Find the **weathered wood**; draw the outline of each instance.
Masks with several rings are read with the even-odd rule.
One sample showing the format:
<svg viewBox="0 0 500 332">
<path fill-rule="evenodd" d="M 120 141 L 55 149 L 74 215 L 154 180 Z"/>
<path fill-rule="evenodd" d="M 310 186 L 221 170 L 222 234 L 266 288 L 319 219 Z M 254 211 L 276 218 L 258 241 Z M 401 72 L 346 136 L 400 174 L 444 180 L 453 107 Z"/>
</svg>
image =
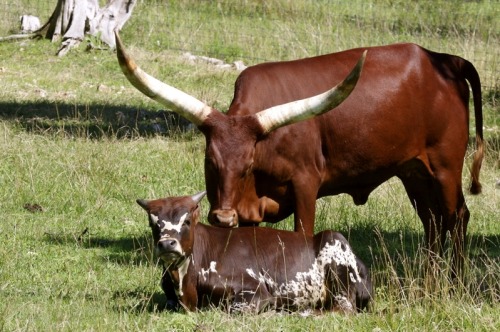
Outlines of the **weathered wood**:
<svg viewBox="0 0 500 332">
<path fill-rule="evenodd" d="M 39 18 L 35 16 L 31 15 L 22 15 L 20 21 L 21 29 L 21 33 L 31 33 L 38 30 L 41 26 Z"/>
<path fill-rule="evenodd" d="M 84 40 L 86 34 L 98 37 L 111 48 L 115 48 L 115 43 L 113 31 L 116 29 L 120 30 L 130 17 L 137 0 L 108 0 L 107 4 L 103 8 L 99 8 L 98 0 L 58 0 L 56 7 L 47 23 L 37 30 L 30 34 L 13 35 L 5 37 L 0 37 L 0 41 L 40 37 L 44 37 L 54 42 L 62 40 L 61 45 L 57 52 L 57 56 L 64 56 L 71 48 L 76 47 Z"/>
<path fill-rule="evenodd" d="M 113 48 L 115 47 L 114 29 L 120 30 L 130 17 L 132 13 L 133 8 L 136 4 L 136 0 L 110 0 L 106 6 L 98 10 L 94 18 L 90 22 L 89 34 L 96 36 L 99 32 L 102 41 Z"/>
</svg>

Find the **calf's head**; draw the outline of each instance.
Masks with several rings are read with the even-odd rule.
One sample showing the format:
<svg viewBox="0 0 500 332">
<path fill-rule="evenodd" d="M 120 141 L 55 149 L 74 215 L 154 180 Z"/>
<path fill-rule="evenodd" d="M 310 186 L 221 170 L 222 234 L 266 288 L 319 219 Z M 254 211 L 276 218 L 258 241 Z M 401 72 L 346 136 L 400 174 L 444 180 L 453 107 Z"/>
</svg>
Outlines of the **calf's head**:
<svg viewBox="0 0 500 332">
<path fill-rule="evenodd" d="M 207 196 L 210 203 L 209 222 L 217 226 L 234 227 L 240 222 L 253 223 L 260 223 L 266 214 L 275 215 L 279 208 L 278 203 L 266 197 L 258 197 L 255 185 L 253 164 L 256 144 L 272 131 L 284 126 L 317 116 L 335 108 L 347 98 L 354 89 L 359 79 L 366 55 L 366 51 L 348 76 L 340 83 L 331 89 L 312 97 L 287 103 L 258 111 L 254 114 L 242 116 L 229 116 L 212 108 L 203 102 L 153 77 L 141 70 L 125 50 L 117 31 L 115 31 L 118 61 L 123 72 L 127 78 L 138 90 L 182 116 L 197 126 L 206 137 L 205 170 Z"/>
<path fill-rule="evenodd" d="M 191 255 L 194 241 L 194 229 L 200 218 L 200 210 L 199 203 L 205 195 L 205 192 L 201 192 L 192 196 L 172 197 L 154 200 L 148 200 L 138 199 L 137 202 L 148 214 L 150 227 L 153 235 L 155 252 L 162 261 L 165 267 L 176 267 L 183 263 L 185 259 Z"/>
</svg>

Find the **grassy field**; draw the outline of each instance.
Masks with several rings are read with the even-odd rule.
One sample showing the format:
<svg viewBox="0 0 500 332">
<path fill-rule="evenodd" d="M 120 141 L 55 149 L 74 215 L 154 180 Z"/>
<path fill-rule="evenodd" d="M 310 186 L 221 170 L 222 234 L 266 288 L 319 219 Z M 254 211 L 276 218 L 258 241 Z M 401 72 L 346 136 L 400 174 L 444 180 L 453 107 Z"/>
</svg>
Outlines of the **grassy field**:
<svg viewBox="0 0 500 332">
<path fill-rule="evenodd" d="M 499 3 L 494 1 L 469 1 L 409 2 L 393 0 L 334 2 L 335 14 L 328 15 L 328 1 L 244 1 L 242 6 L 230 1 L 168 1 L 169 15 L 162 26 L 155 24 L 158 1 L 141 2 L 121 35 L 140 64 L 157 77 L 173 77 L 174 85 L 223 110 L 229 103 L 237 71 L 217 69 L 207 64 L 186 62 L 181 53 L 195 44 L 200 55 L 217 56 L 227 61 L 242 59 L 247 63 L 312 55 L 351 47 L 412 40 L 435 50 L 457 54 L 472 60 L 483 78 L 484 124 L 488 148 L 481 175 L 484 191 L 480 196 L 465 195 L 471 214 L 466 279 L 451 294 L 446 272 L 437 276 L 437 283 L 430 288 L 424 279 L 423 229 L 399 182 L 394 179 L 375 190 L 365 206 L 356 207 L 349 196 L 328 197 L 318 201 L 317 230 L 333 228 L 346 234 L 357 254 L 371 267 L 377 295 L 371 312 L 354 316 L 330 315 L 304 317 L 270 312 L 257 316 L 248 315 L 232 316 L 214 309 L 194 314 L 164 312 L 164 298 L 159 285 L 161 270 L 151 252 L 151 238 L 145 214 L 134 199 L 190 194 L 203 189 L 203 138 L 198 132 L 177 130 L 183 123 L 131 87 L 122 74 L 112 51 L 85 51 L 84 45 L 60 59 L 54 56 L 58 45 L 36 40 L 0 43 L 0 331 L 166 330 L 193 331 L 307 331 L 335 330 L 358 331 L 500 331 L 500 189 L 495 186 L 500 177 L 500 97 L 497 65 L 500 52 Z M 255 22 L 269 34 L 242 32 L 234 34 L 238 25 L 248 27 Z M 468 153 L 464 170 L 464 188 L 469 182 L 467 167 L 472 163 Z M 289 219 L 278 227 L 291 228 Z M 205 199 L 202 211 L 209 210 Z"/>
</svg>

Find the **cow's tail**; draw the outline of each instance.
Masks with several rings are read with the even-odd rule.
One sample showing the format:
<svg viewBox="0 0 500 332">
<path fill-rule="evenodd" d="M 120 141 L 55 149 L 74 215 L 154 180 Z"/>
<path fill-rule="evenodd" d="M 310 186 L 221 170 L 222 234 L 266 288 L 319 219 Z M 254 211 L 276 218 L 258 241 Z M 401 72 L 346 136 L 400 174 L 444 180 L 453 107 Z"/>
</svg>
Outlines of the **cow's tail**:
<svg viewBox="0 0 500 332">
<path fill-rule="evenodd" d="M 462 58 L 461 69 L 462 73 L 470 85 L 472 91 L 474 110 L 476 138 L 476 150 L 474 154 L 472 165 L 470 170 L 471 178 L 471 185 L 469 189 L 471 194 L 477 194 L 481 193 L 481 185 L 479 179 L 479 175 L 484 155 L 483 123 L 482 102 L 481 84 L 479 75 L 472 63 Z"/>
</svg>

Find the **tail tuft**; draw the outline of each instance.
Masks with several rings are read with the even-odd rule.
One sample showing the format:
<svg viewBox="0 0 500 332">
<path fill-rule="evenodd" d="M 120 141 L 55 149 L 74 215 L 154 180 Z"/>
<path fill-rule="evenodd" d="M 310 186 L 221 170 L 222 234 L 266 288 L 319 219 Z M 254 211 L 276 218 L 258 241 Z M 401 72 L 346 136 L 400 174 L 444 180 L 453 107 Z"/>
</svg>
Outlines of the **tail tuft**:
<svg viewBox="0 0 500 332">
<path fill-rule="evenodd" d="M 484 143 L 483 138 L 476 134 L 476 151 L 474 155 L 474 158 L 470 172 L 471 176 L 471 185 L 469 191 L 471 194 L 476 195 L 481 193 L 482 189 L 479 179 L 479 175 L 482 164 L 482 161 L 484 157 Z"/>
</svg>

